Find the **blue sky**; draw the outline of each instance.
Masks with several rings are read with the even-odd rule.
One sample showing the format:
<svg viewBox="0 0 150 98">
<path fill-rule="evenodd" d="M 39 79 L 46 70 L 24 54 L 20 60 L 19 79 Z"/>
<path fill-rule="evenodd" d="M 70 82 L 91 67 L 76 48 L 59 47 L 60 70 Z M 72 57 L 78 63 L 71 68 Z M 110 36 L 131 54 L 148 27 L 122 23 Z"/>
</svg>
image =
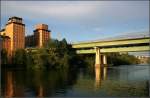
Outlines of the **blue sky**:
<svg viewBox="0 0 150 98">
<path fill-rule="evenodd" d="M 24 22 L 26 25 L 26 35 L 31 34 L 33 33 L 34 27 L 37 23 L 44 23 L 49 25 L 49 29 L 53 32 L 51 32 L 51 37 L 54 38 L 63 39 L 61 38 L 66 38 L 68 42 L 74 42 L 92 40 L 102 39 L 128 33 L 131 32 L 136 32 L 149 31 L 149 1 L 41 1 L 1 1 L 1 19 L 2 29 L 10 16 L 18 16 L 23 18 Z"/>
</svg>

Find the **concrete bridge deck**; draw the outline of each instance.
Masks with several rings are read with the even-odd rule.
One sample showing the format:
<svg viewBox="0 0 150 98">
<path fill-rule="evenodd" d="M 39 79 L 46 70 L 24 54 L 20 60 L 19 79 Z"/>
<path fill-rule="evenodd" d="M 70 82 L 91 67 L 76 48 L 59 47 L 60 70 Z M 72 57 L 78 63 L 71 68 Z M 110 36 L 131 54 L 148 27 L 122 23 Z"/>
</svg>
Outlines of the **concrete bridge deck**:
<svg viewBox="0 0 150 98">
<path fill-rule="evenodd" d="M 136 38 L 128 39 L 116 40 L 102 41 L 97 41 L 91 42 L 93 41 L 89 42 L 83 42 L 72 44 L 72 48 L 77 48 L 75 49 L 84 48 L 99 47 L 109 47 L 124 46 L 133 46 L 143 44 L 150 44 L 150 37 L 144 37 L 140 38 Z"/>
<path fill-rule="evenodd" d="M 105 53 L 112 52 L 133 52 L 146 51 L 150 51 L 150 37 L 143 37 L 141 38 L 124 39 L 117 40 L 101 41 L 87 42 L 75 43 L 77 44 L 72 44 L 72 48 L 75 48 L 78 55 L 79 54 L 95 54 L 95 67 L 100 67 L 102 65 L 107 65 L 107 58 L 105 54 Z"/>
</svg>

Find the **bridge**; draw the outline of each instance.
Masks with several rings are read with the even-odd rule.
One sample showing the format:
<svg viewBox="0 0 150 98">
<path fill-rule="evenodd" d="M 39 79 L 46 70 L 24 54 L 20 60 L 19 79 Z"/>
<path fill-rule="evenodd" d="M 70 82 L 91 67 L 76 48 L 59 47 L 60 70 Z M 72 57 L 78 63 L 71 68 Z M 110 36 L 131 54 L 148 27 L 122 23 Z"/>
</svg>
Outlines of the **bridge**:
<svg viewBox="0 0 150 98">
<path fill-rule="evenodd" d="M 76 53 L 79 54 L 95 54 L 95 65 L 96 67 L 100 67 L 102 65 L 107 65 L 107 58 L 105 54 L 105 53 L 120 52 L 135 52 L 146 51 L 150 51 L 150 37 L 142 37 L 138 38 L 131 38 L 125 39 L 109 40 L 94 41 L 84 42 L 76 43 L 72 44 L 72 48 L 76 49 Z M 28 50 L 32 50 L 32 52 L 36 52 L 37 50 L 37 48 L 26 48 L 27 52 Z M 51 49 L 47 49 L 50 51 L 51 51 Z"/>
<path fill-rule="evenodd" d="M 107 65 L 107 58 L 105 54 L 105 53 L 120 52 L 133 52 L 146 51 L 150 51 L 150 37 L 143 37 L 139 38 L 133 38 L 127 39 L 111 40 L 99 41 L 83 42 L 72 44 L 72 48 L 75 48 L 78 55 L 79 54 L 96 54 L 95 57 L 95 65 L 96 67 L 100 67 L 102 65 Z"/>
</svg>

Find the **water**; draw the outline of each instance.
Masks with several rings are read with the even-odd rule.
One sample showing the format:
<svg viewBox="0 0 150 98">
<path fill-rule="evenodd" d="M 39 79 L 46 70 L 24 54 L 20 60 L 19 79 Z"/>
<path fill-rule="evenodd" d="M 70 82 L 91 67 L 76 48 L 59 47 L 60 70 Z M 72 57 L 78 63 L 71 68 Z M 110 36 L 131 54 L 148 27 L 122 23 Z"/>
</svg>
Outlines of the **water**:
<svg viewBox="0 0 150 98">
<path fill-rule="evenodd" d="M 69 71 L 65 70 L 57 71 L 59 70 L 47 71 L 36 71 L 14 70 L 9 70 L 3 69 L 1 75 L 2 79 L 1 92 L 2 96 L 27 97 L 38 97 L 36 96 L 43 97 L 41 96 L 48 97 L 85 97 L 114 96 L 149 96 L 149 83 L 148 85 L 150 75 L 149 72 L 150 66 L 148 65 L 141 65 L 135 66 L 137 65 L 127 66 L 112 67 L 96 68 L 95 69 L 95 73 L 90 72 L 86 69 L 82 68 L 83 69 Z"/>
</svg>

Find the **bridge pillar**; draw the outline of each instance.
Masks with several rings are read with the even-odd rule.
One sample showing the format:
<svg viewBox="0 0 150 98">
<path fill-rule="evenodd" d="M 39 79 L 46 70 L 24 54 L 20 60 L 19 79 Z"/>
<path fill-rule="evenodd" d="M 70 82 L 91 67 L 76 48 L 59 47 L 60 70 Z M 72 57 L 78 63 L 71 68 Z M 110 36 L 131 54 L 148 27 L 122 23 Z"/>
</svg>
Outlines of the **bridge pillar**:
<svg viewBox="0 0 150 98">
<path fill-rule="evenodd" d="M 105 55 L 103 55 L 103 64 L 106 65 L 107 65 L 107 56 Z"/>
<path fill-rule="evenodd" d="M 95 47 L 96 54 L 95 55 L 95 67 L 100 67 L 101 65 L 101 59 L 100 48 Z"/>
</svg>

